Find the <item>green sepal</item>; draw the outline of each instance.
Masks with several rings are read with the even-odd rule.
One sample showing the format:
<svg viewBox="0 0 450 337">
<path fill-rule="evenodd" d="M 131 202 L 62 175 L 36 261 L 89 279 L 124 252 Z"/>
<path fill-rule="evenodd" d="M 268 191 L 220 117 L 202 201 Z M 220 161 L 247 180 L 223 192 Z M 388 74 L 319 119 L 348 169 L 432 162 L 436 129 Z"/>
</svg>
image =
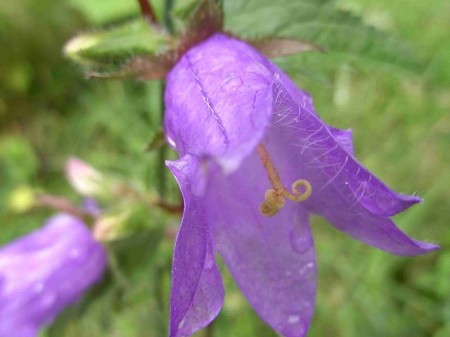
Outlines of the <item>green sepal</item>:
<svg viewBox="0 0 450 337">
<path fill-rule="evenodd" d="M 318 46 L 311 43 L 296 39 L 292 38 L 276 37 L 265 37 L 267 38 L 255 39 L 248 39 L 245 41 L 265 55 L 266 57 L 271 58 L 293 55 L 298 54 L 303 52 L 312 51 L 323 52 L 324 50 Z"/>
<path fill-rule="evenodd" d="M 178 43 L 177 39 L 173 37 L 161 28 L 150 24 L 145 19 L 137 19 L 108 30 L 85 33 L 72 38 L 64 47 L 65 54 L 74 61 L 95 71 L 113 71 L 121 68 L 131 60 L 140 57 L 149 58 L 157 61 L 171 51 L 177 48 Z"/>
<path fill-rule="evenodd" d="M 222 10 L 217 0 L 201 0 L 199 1 L 192 1 L 183 7 L 176 7 L 176 13 L 183 16 L 186 23 L 183 30 L 177 33 L 176 37 L 170 35 L 166 29 L 150 23 L 143 19 L 135 20 L 108 30 L 82 34 L 70 40 L 66 45 L 64 49 L 66 55 L 73 60 L 86 68 L 86 75 L 90 78 L 133 79 L 143 80 L 162 79 L 178 60 L 189 48 L 207 38 L 214 33 L 223 29 L 223 15 Z"/>
</svg>

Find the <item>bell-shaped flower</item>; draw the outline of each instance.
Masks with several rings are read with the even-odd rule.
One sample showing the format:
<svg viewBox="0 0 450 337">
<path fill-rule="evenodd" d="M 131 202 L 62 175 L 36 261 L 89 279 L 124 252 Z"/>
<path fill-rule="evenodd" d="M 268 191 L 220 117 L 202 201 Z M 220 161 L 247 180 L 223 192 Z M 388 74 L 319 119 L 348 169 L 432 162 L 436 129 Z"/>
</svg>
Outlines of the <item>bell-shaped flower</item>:
<svg viewBox="0 0 450 337">
<path fill-rule="evenodd" d="M 399 194 L 391 190 L 358 162 L 353 153 L 351 131 L 335 129 L 322 122 L 314 110 L 311 97 L 299 89 L 284 73 L 248 44 L 218 33 L 185 53 L 168 76 L 165 98 L 166 106 L 165 129 L 169 143 L 178 151 L 181 159 L 167 163 L 177 180 L 183 195 L 185 208 L 175 247 L 172 271 L 170 337 L 189 336 L 215 318 L 223 304 L 224 292 L 220 274 L 215 261 L 215 251 L 221 255 L 243 293 L 260 316 L 275 330 L 287 337 L 300 337 L 306 334 L 313 315 L 316 289 L 316 261 L 308 214 L 320 214 L 341 231 L 360 241 L 396 255 L 417 255 L 436 249 L 435 245 L 414 240 L 398 229 L 389 217 L 420 201 L 418 197 Z"/>
<path fill-rule="evenodd" d="M 75 303 L 86 289 L 100 279 L 106 266 L 106 254 L 104 248 L 95 240 L 86 225 L 75 217 L 64 214 L 60 214 L 51 218 L 44 227 L 14 241 L 0 249 L 0 337 L 32 337 L 37 336 L 39 328 L 50 323 L 60 311 L 70 304 Z"/>
</svg>

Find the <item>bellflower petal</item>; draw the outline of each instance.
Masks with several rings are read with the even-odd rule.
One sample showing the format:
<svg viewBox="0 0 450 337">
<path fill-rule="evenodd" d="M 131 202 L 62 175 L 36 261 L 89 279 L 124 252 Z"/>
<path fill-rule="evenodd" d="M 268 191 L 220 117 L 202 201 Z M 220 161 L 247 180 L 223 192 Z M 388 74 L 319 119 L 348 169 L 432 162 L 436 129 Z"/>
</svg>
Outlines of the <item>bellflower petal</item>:
<svg viewBox="0 0 450 337">
<path fill-rule="evenodd" d="M 346 131 L 330 128 L 320 121 L 315 113 L 304 108 L 293 96 L 280 81 L 276 80 L 274 88 L 275 94 L 274 119 L 266 134 L 265 143 L 273 157 L 275 163 L 289 162 L 293 170 L 281 170 L 281 174 L 289 183 L 300 176 L 309 181 L 314 189 L 312 195 L 304 204 L 307 209 L 325 217 L 340 230 L 364 242 L 394 254 L 403 255 L 413 255 L 425 253 L 436 246 L 412 240 L 397 228 L 387 215 L 395 214 L 418 202 L 420 198 L 405 196 L 393 192 L 359 163 L 348 149 L 351 145 L 348 132 L 344 137 Z"/>
<path fill-rule="evenodd" d="M 420 197 L 401 195 L 391 190 L 357 161 L 354 157 L 351 136 L 348 131 L 336 129 L 328 126 L 319 119 L 312 106 L 302 101 L 303 96 L 300 90 L 292 91 L 292 85 L 289 79 L 277 76 L 276 84 L 274 89 L 277 95 L 274 108 L 273 131 L 276 135 L 288 142 L 289 138 L 283 132 L 290 132 L 290 140 L 294 142 L 294 146 L 301 149 L 300 154 L 304 156 L 310 155 L 310 162 L 304 160 L 302 166 L 312 166 L 319 171 L 326 171 L 330 179 L 325 181 L 324 185 L 333 183 L 334 179 L 345 180 L 360 204 L 372 213 L 383 216 L 392 216 L 421 201 Z M 319 185 L 320 190 L 326 187 Z"/>
<path fill-rule="evenodd" d="M 313 315 L 316 289 L 316 261 L 312 237 L 306 209 L 294 203 L 287 203 L 278 217 L 263 217 L 258 210 L 262 195 L 270 184 L 259 158 L 253 154 L 245 160 L 237 171 L 230 175 L 225 175 L 219 170 L 211 170 L 209 185 L 204 201 L 207 211 L 208 222 L 214 230 L 215 246 L 227 265 L 241 290 L 260 316 L 273 328 L 285 336 L 294 337 L 302 337 L 307 331 Z"/>
<path fill-rule="evenodd" d="M 351 129 L 345 130 L 337 129 L 330 126 L 329 125 L 328 129 L 330 132 L 345 151 L 347 151 L 349 154 L 354 155 L 353 142 L 352 130 Z"/>
<path fill-rule="evenodd" d="M 11 243 L 0 249 L 0 337 L 29 337 L 36 336 L 39 328 L 43 325 L 50 323 L 58 313 L 68 305 L 77 301 L 85 290 L 100 278 L 106 266 L 106 255 L 102 246 L 94 240 L 90 232 L 80 220 L 69 215 L 61 214 L 50 219 L 44 227 Z"/>
<path fill-rule="evenodd" d="M 265 128 L 271 119 L 273 75 L 269 68 L 269 62 L 245 43 L 230 39 L 223 35 L 218 34 L 187 52 L 170 73 L 167 78 L 168 84 L 165 94 L 166 112 L 165 127 L 170 143 L 174 143 L 181 156 L 187 153 L 201 157 L 214 157 L 227 171 L 231 171 L 238 166 L 241 160 L 252 151 L 263 135 Z"/>
<path fill-rule="evenodd" d="M 324 124 L 315 112 L 310 95 L 298 89 L 288 77 L 249 45 L 221 34 L 217 34 L 185 53 L 168 77 L 166 91 L 166 106 L 165 127 L 168 139 L 183 158 L 168 164 L 179 183 L 185 202 L 185 211 L 175 247 L 171 296 L 171 336 L 188 336 L 211 320 L 220 308 L 223 292 L 213 255 L 216 251 L 222 256 L 240 288 L 262 319 L 286 337 L 302 337 L 306 335 L 313 314 L 316 286 L 316 262 L 308 215 L 312 213 L 322 215 L 340 230 L 363 242 L 397 255 L 417 255 L 439 248 L 434 245 L 413 240 L 395 226 L 389 217 L 422 200 L 418 197 L 399 194 L 391 190 L 358 162 L 354 155 L 351 130 L 340 130 Z M 292 185 L 293 193 L 284 187 Z"/>
<path fill-rule="evenodd" d="M 198 160 L 190 154 L 175 162 L 166 162 L 175 176 L 182 191 L 185 207 L 181 226 L 176 239 L 172 270 L 172 282 L 170 300 L 171 319 L 169 337 L 189 336 L 205 326 L 215 318 L 222 307 L 224 296 L 224 292 L 220 273 L 216 265 L 209 228 L 206 221 L 205 208 L 197 196 L 193 193 L 192 188 L 197 182 L 199 166 Z"/>
</svg>

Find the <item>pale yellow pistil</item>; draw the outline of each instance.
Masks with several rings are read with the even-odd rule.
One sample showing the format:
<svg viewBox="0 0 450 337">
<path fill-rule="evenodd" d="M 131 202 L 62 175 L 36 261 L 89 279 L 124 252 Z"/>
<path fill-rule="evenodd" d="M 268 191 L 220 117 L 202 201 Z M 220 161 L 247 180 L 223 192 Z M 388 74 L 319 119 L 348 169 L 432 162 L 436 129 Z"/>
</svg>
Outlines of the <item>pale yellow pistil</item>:
<svg viewBox="0 0 450 337">
<path fill-rule="evenodd" d="M 311 184 L 306 180 L 301 179 L 296 181 L 292 184 L 292 193 L 287 190 L 284 186 L 267 150 L 264 145 L 260 143 L 257 147 L 257 152 L 267 172 L 270 181 L 274 189 L 268 189 L 265 193 L 265 201 L 262 202 L 259 209 L 262 215 L 267 216 L 273 216 L 285 205 L 285 197 L 296 202 L 300 202 L 308 199 L 312 192 Z"/>
</svg>

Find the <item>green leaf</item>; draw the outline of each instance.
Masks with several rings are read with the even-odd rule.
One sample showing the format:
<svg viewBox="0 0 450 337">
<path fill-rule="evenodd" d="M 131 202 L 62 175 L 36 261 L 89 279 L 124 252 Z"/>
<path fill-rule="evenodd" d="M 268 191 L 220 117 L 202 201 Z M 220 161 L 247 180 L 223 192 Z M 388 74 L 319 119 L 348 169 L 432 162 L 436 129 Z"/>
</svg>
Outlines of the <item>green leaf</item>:
<svg viewBox="0 0 450 337">
<path fill-rule="evenodd" d="M 136 1 L 122 0 L 116 0 L 112 1 L 108 0 L 98 0 L 94 1 L 90 0 L 69 0 L 70 5 L 80 12 L 91 22 L 97 24 L 104 24 L 108 22 L 126 17 L 131 15 L 135 15 L 139 14 L 139 7 Z"/>
<path fill-rule="evenodd" d="M 173 5 L 173 7 L 170 12 L 170 17 L 176 33 L 180 33 L 185 30 L 189 20 L 192 15 L 201 2 L 201 0 L 184 0 L 182 1 L 176 1 Z"/>
<path fill-rule="evenodd" d="M 136 55 L 144 56 L 148 55 L 153 57 L 164 54 L 172 49 L 176 46 L 176 40 L 163 30 L 150 25 L 145 19 L 138 19 L 105 31 L 100 31 L 82 34 L 71 39 L 66 45 L 64 49 L 66 55 L 73 60 L 85 66 L 96 68 L 114 69 L 128 61 Z"/>
<path fill-rule="evenodd" d="M 284 37 L 292 38 L 311 43 L 335 54 L 341 54 L 347 58 L 381 65 L 394 66 L 399 69 L 416 71 L 420 69 L 420 63 L 415 53 L 406 45 L 386 32 L 382 32 L 365 24 L 361 19 L 336 7 L 335 1 L 331 0 L 250 0 L 246 1 L 228 0 L 224 2 L 225 20 L 225 29 L 242 38 Z"/>
</svg>

